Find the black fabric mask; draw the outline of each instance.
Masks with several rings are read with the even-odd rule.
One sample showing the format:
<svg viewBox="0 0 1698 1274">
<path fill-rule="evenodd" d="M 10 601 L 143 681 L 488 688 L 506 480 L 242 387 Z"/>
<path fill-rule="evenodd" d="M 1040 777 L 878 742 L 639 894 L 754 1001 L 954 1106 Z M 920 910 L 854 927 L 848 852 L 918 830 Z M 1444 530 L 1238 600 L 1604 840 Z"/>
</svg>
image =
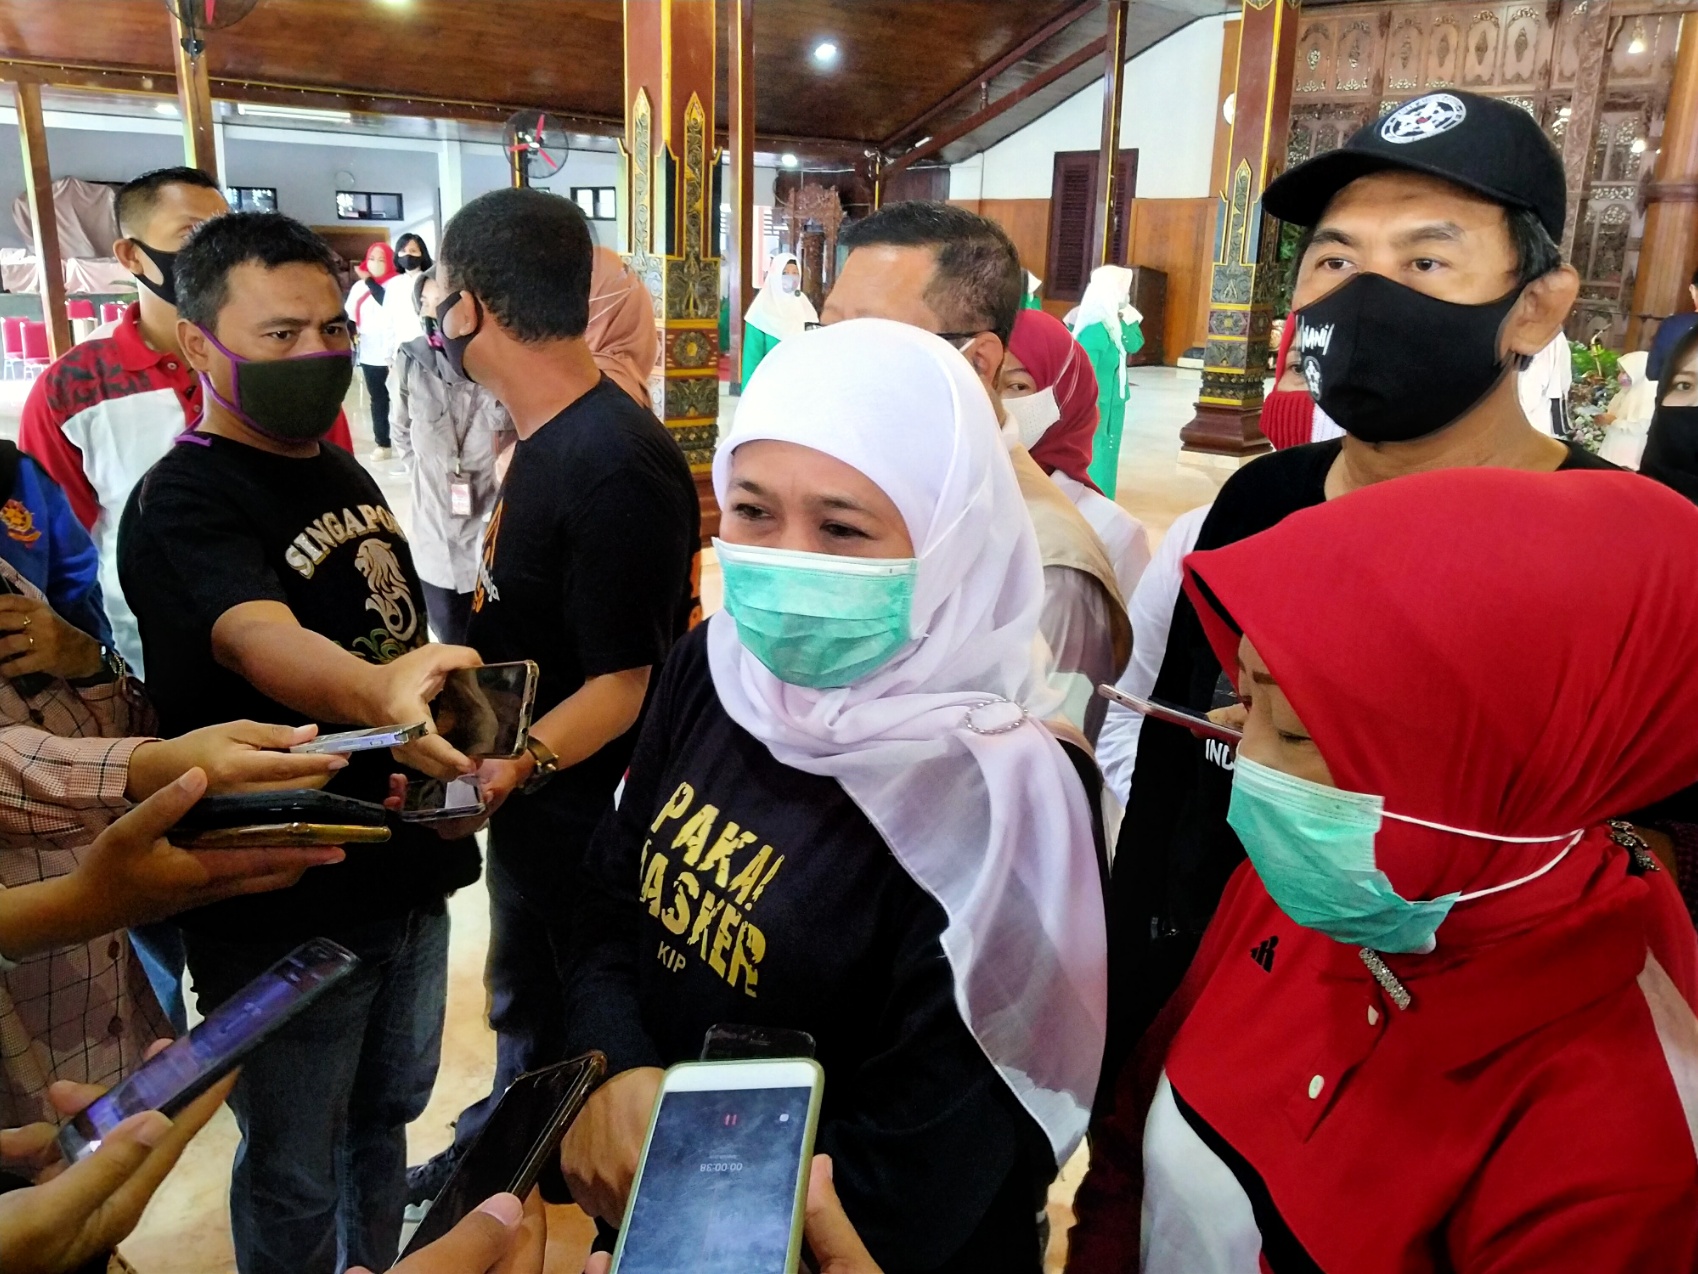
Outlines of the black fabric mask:
<svg viewBox="0 0 1698 1274">
<path fill-rule="evenodd" d="M 443 298 L 437 307 L 438 326 L 437 334 L 440 339 L 442 352 L 455 374 L 463 380 L 474 383 L 475 379 L 466 372 L 464 364 L 465 349 L 481 331 L 483 322 L 483 310 L 476 297 L 457 289 Z M 441 325 L 441 317 L 451 311 L 464 295 L 470 299 L 477 314 L 477 322 L 472 331 L 460 336 L 449 336 Z"/>
<path fill-rule="evenodd" d="M 418 270 L 422 268 L 422 257 L 417 254 L 400 254 L 395 258 L 398 268 L 405 272 Z"/>
<path fill-rule="evenodd" d="M 257 432 L 281 442 L 312 442 L 324 438 L 335 424 L 353 375 L 353 351 L 317 353 L 272 360 L 249 360 L 233 353 L 203 327 L 201 331 L 232 363 L 234 401 L 222 397 L 204 372 L 200 378 L 208 395 Z"/>
<path fill-rule="evenodd" d="M 138 239 L 131 237 L 128 241 L 148 258 L 161 273 L 162 282 L 156 283 L 139 273 L 134 276 L 140 284 L 146 287 L 162 301 L 174 307 L 177 303 L 174 272 L 174 263 L 179 253 L 172 251 L 165 251 L 153 248 Z"/>
<path fill-rule="evenodd" d="M 1663 483 L 1698 504 L 1698 406 L 1673 406 L 1664 404 L 1657 407 L 1650 424 L 1639 473 Z"/>
<path fill-rule="evenodd" d="M 1349 434 L 1367 443 L 1405 442 L 1427 436 L 1449 426 L 1482 400 L 1506 373 L 1508 365 L 1497 353 L 1501 328 L 1521 289 L 1488 304 L 1466 305 L 1435 299 L 1378 274 L 1362 273 L 1298 313 L 1294 347 L 1310 391 L 1324 412 Z"/>
</svg>

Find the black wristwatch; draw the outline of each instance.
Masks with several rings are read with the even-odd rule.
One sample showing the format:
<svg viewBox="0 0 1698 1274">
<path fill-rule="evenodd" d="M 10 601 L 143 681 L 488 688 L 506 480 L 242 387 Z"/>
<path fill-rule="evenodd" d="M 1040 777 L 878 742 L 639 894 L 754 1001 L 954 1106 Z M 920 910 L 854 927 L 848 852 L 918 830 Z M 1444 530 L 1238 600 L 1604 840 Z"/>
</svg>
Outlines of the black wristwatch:
<svg viewBox="0 0 1698 1274">
<path fill-rule="evenodd" d="M 100 670 L 88 677 L 83 678 L 67 679 L 67 684 L 74 688 L 90 688 L 119 681 L 128 676 L 129 671 L 126 661 L 113 647 L 103 644 L 100 648 Z"/>
<path fill-rule="evenodd" d="M 558 756 L 536 737 L 532 736 L 526 741 L 525 750 L 534 758 L 535 764 L 533 773 L 519 789 L 522 794 L 529 794 L 539 789 L 555 776 L 559 769 Z"/>
</svg>

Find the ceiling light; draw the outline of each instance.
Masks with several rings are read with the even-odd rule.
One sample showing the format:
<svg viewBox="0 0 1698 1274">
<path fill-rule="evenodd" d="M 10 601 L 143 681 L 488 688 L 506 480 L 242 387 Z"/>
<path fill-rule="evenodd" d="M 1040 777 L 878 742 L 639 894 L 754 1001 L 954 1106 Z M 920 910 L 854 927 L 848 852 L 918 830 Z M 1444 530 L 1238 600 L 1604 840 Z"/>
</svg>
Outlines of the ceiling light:
<svg viewBox="0 0 1698 1274">
<path fill-rule="evenodd" d="M 1642 20 L 1636 20 L 1634 31 L 1627 50 L 1630 55 L 1639 55 L 1645 52 L 1647 47 L 1644 29 Z"/>
<path fill-rule="evenodd" d="M 1567 119 L 1572 117 L 1572 107 L 1564 106 L 1557 111 L 1557 117 L 1561 119 Z"/>
<path fill-rule="evenodd" d="M 793 153 L 786 153 L 780 155 L 780 162 L 782 166 L 788 169 L 795 169 L 798 165 L 798 157 Z"/>
<path fill-rule="evenodd" d="M 351 113 L 347 111 L 330 110 L 246 102 L 237 104 L 237 110 L 240 115 L 251 117 L 268 117 L 342 123 L 351 123 Z"/>
<path fill-rule="evenodd" d="M 158 102 L 154 108 L 157 113 L 167 116 L 176 116 L 178 113 L 178 109 L 175 103 L 169 102 Z"/>
<path fill-rule="evenodd" d="M 1632 153 L 1637 155 L 1642 154 L 1647 150 L 1648 145 L 1645 138 L 1639 137 L 1634 140 L 1631 144 L 1630 149 Z"/>
<path fill-rule="evenodd" d="M 830 65 L 836 62 L 839 55 L 839 50 L 836 42 L 825 40 L 816 45 L 812 55 L 814 60 L 821 65 Z"/>
</svg>

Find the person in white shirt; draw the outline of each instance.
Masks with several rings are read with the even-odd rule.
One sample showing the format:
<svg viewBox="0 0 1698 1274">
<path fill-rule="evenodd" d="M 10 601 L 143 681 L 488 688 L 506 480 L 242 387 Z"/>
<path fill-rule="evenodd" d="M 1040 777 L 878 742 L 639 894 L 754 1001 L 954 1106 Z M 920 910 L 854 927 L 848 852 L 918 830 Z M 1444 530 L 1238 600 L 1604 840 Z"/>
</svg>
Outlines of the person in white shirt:
<svg viewBox="0 0 1698 1274">
<path fill-rule="evenodd" d="M 375 242 L 369 247 L 363 260 L 355 269 L 359 277 L 350 289 L 346 302 L 346 310 L 358 333 L 357 356 L 368 393 L 372 430 L 377 445 L 371 455 L 373 461 L 386 461 L 394 458 L 390 435 L 388 373 L 396 348 L 385 308 L 389 284 L 398 278 L 393 251 L 387 242 Z"/>
<path fill-rule="evenodd" d="M 1518 374 L 1518 392 L 1523 411 L 1534 426 L 1547 435 L 1566 438 L 1569 433 L 1567 402 L 1572 380 L 1572 358 L 1567 335 L 1561 330 Z"/>
</svg>

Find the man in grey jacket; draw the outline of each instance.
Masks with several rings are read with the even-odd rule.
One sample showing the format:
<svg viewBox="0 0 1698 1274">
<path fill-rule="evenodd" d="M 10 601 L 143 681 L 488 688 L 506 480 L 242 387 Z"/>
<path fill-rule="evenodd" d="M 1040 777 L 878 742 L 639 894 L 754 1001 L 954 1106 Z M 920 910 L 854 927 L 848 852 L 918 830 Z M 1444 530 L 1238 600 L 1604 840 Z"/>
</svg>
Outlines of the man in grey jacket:
<svg viewBox="0 0 1698 1274">
<path fill-rule="evenodd" d="M 514 427 L 506 410 L 488 390 L 456 374 L 442 352 L 434 313 L 445 291 L 434 275 L 421 275 L 409 284 L 426 333 L 398 347 L 391 370 L 391 430 L 394 447 L 411 462 L 412 484 L 411 548 L 424 588 L 430 625 L 440 642 L 464 644 L 478 572 L 485 521 L 496 500 L 499 483 L 495 458 L 502 441 L 511 442 Z"/>
</svg>

